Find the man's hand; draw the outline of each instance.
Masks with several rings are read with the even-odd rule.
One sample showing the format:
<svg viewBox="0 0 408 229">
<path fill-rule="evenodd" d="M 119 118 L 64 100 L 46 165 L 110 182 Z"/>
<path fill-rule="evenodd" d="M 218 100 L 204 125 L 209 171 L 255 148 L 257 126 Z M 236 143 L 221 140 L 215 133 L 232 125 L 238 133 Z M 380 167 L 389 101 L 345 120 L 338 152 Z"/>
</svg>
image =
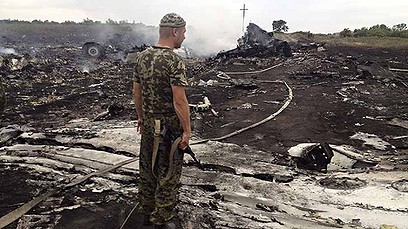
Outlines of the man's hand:
<svg viewBox="0 0 408 229">
<path fill-rule="evenodd" d="M 137 132 L 139 133 L 143 133 L 143 120 L 142 119 L 138 119 L 137 124 Z"/>
<path fill-rule="evenodd" d="M 189 142 L 190 134 L 191 133 L 183 132 L 181 141 L 180 142 L 178 146 L 180 149 L 184 150 L 189 146 Z"/>
</svg>

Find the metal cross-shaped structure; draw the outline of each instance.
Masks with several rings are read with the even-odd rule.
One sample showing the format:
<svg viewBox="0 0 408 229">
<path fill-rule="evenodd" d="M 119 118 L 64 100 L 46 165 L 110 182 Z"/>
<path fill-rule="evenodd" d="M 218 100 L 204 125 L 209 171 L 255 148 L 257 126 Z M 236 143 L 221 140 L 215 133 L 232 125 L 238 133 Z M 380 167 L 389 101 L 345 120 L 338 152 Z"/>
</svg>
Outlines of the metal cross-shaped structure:
<svg viewBox="0 0 408 229">
<path fill-rule="evenodd" d="M 245 17 L 245 11 L 249 9 L 245 8 L 245 4 L 244 4 L 242 9 L 239 9 L 243 11 L 243 19 L 242 28 L 242 32 L 244 32 Z"/>
</svg>

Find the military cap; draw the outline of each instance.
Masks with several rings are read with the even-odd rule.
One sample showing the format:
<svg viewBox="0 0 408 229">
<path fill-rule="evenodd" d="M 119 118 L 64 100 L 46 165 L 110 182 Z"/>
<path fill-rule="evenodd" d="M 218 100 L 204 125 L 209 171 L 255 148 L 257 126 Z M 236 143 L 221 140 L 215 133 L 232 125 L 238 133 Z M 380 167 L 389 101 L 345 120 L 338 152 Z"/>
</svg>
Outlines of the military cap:
<svg viewBox="0 0 408 229">
<path fill-rule="evenodd" d="M 159 27 L 169 27 L 176 28 L 185 26 L 186 24 L 185 20 L 179 15 L 175 13 L 168 13 L 161 19 Z"/>
</svg>

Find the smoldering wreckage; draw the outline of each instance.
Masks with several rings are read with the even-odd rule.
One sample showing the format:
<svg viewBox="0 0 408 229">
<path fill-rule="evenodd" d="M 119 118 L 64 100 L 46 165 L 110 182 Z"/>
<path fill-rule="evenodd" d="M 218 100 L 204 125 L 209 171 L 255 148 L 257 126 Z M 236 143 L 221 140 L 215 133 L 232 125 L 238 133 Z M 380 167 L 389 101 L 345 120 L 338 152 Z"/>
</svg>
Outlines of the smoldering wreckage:
<svg viewBox="0 0 408 229">
<path fill-rule="evenodd" d="M 198 161 L 186 154 L 179 203 L 177 210 L 184 228 L 408 228 L 408 113 L 406 96 L 408 79 L 408 56 L 406 50 L 382 50 L 335 46 L 328 47 L 314 42 L 306 36 L 279 40 L 254 24 L 250 24 L 244 36 L 239 39 L 237 48 L 204 60 L 186 55 L 191 86 L 187 90 L 192 112 L 194 138 L 192 148 Z M 81 47 L 76 43 L 61 46 L 51 42 L 38 49 L 35 55 L 4 52 L 0 56 L 1 78 L 4 88 L 0 103 L 2 109 L 0 138 L 1 182 L 0 228 L 141 228 L 136 212 L 127 218 L 137 200 L 139 134 L 135 132 L 136 116 L 131 99 L 130 78 L 135 48 L 123 51 L 130 54 L 128 59 L 118 58 L 114 46 L 92 42 Z M 1 43 L 8 50 L 28 49 L 22 44 L 16 41 Z"/>
</svg>

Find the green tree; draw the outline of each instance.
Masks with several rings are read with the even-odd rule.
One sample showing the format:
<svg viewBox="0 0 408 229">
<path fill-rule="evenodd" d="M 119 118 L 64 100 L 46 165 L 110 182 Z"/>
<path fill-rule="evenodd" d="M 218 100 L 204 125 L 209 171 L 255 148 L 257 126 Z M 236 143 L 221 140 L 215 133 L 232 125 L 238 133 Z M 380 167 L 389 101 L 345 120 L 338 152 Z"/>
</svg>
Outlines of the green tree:
<svg viewBox="0 0 408 229">
<path fill-rule="evenodd" d="M 288 27 L 286 24 L 287 22 L 283 20 L 274 20 L 272 23 L 273 31 L 276 32 L 287 32 L 289 28 Z"/>
<path fill-rule="evenodd" d="M 379 24 L 381 25 L 375 25 L 371 27 L 370 27 L 369 31 L 369 35 L 372 36 L 388 36 L 392 35 L 392 30 L 389 28 L 384 24 Z"/>
<path fill-rule="evenodd" d="M 121 25 L 126 25 L 130 23 L 126 20 L 121 20 L 117 23 Z"/>
<path fill-rule="evenodd" d="M 38 20 L 36 19 L 31 22 L 34 24 L 42 24 L 45 23 L 41 20 Z"/>
<path fill-rule="evenodd" d="M 109 18 L 105 21 L 106 24 L 111 25 L 116 25 L 119 23 Z"/>
<path fill-rule="evenodd" d="M 346 29 L 342 29 L 344 30 L 340 32 L 340 36 L 345 37 L 351 37 L 352 35 L 352 31 L 348 28 L 344 28 Z"/>
<path fill-rule="evenodd" d="M 354 36 L 359 37 L 365 37 L 369 35 L 369 33 L 368 28 L 364 27 L 360 29 L 355 29 L 353 33 Z"/>
<path fill-rule="evenodd" d="M 90 25 L 94 24 L 94 21 L 92 19 L 86 18 L 87 19 L 83 19 L 83 22 L 82 20 L 81 24 Z"/>
<path fill-rule="evenodd" d="M 62 24 L 76 24 L 76 22 L 75 21 L 67 20 L 61 23 Z"/>
<path fill-rule="evenodd" d="M 363 27 L 360 29 L 355 29 L 352 33 L 348 28 L 343 30 L 340 34 L 341 36 L 345 37 L 349 36 L 360 37 L 377 36 L 384 37 L 388 36 L 389 37 L 403 37 L 408 38 L 408 28 L 407 24 L 403 23 L 399 23 L 401 24 L 394 25 L 392 28 L 388 27 L 384 24 L 379 24 L 369 27 L 371 28 Z"/>
<path fill-rule="evenodd" d="M 395 25 L 392 27 L 393 30 L 398 31 L 402 31 L 407 30 L 407 24 L 403 23 Z"/>
</svg>

